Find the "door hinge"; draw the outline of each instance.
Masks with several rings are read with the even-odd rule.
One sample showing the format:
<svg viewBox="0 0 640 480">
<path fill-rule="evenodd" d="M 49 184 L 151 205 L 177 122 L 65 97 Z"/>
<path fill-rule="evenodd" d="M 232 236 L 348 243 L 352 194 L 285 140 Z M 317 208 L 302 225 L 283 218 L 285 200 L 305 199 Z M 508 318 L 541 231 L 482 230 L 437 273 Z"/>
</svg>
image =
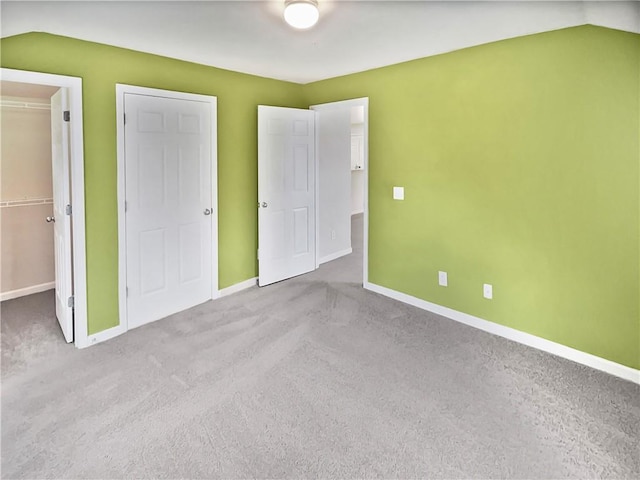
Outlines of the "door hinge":
<svg viewBox="0 0 640 480">
<path fill-rule="evenodd" d="M 125 287 L 126 292 L 125 293 L 127 298 L 129 295 L 129 290 L 128 285 L 127 287 Z"/>
<path fill-rule="evenodd" d="M 67 307 L 74 308 L 74 296 L 70 296 L 69 298 L 68 296 L 68 300 L 67 304 L 69 306 Z"/>
<path fill-rule="evenodd" d="M 126 114 L 127 113 L 123 114 L 123 122 L 126 126 Z"/>
<path fill-rule="evenodd" d="M 126 200 L 124 203 L 124 211 L 127 212 L 128 208 L 128 203 Z"/>
<path fill-rule="evenodd" d="M 70 122 L 70 112 L 71 111 L 67 110 L 63 112 L 63 120 L 66 122 Z"/>
<path fill-rule="evenodd" d="M 71 215 L 72 213 L 72 206 L 69 204 L 67 204 L 65 208 L 66 215 Z"/>
</svg>

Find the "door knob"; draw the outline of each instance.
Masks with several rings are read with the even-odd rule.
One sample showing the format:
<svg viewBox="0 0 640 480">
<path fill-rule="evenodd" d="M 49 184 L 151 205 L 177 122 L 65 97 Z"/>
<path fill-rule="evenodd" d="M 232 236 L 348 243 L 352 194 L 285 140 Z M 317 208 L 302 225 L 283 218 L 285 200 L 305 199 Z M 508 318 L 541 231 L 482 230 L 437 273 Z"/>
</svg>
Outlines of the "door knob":
<svg viewBox="0 0 640 480">
<path fill-rule="evenodd" d="M 49 216 L 45 218 L 47 223 L 55 222 L 55 218 L 53 216 Z"/>
<path fill-rule="evenodd" d="M 269 207 L 268 206 L 267 202 L 263 202 L 262 205 L 263 208 Z"/>
<path fill-rule="evenodd" d="M 212 210 L 208 208 L 207 207 L 204 211 L 204 215 L 210 215 L 212 212 Z"/>
</svg>

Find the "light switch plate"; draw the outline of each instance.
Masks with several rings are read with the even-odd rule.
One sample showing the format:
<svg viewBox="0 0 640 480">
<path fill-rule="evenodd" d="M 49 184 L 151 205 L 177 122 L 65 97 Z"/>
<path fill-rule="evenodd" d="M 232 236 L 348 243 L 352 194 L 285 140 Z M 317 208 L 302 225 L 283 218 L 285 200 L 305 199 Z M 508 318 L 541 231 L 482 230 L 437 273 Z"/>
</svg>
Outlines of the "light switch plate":
<svg viewBox="0 0 640 480">
<path fill-rule="evenodd" d="M 404 187 L 395 187 L 394 185 L 393 190 L 393 199 L 396 200 L 404 200 Z"/>
<path fill-rule="evenodd" d="M 448 286 L 448 279 L 447 272 L 441 271 L 438 272 L 439 285 L 442 286 Z"/>
<path fill-rule="evenodd" d="M 493 292 L 492 285 L 490 284 L 484 284 L 483 287 L 483 294 L 484 298 L 488 299 L 492 299 L 493 297 Z"/>
</svg>

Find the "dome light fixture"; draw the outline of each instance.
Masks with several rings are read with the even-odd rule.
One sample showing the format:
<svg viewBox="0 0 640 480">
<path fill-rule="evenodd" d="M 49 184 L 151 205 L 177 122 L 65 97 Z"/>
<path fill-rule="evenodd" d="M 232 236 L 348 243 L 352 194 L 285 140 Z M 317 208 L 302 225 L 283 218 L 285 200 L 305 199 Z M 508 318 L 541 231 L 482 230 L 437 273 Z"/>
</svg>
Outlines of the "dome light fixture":
<svg viewBox="0 0 640 480">
<path fill-rule="evenodd" d="M 299 29 L 306 29 L 310 28 L 316 24 L 319 18 L 319 13 L 317 0 L 285 0 L 284 18 L 287 23 L 294 28 Z"/>
</svg>

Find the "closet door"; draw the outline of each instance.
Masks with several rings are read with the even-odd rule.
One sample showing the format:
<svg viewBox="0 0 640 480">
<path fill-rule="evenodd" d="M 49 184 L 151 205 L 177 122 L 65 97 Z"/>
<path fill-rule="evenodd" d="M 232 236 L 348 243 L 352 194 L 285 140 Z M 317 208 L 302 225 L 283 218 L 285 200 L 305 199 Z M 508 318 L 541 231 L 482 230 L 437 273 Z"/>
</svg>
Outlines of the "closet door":
<svg viewBox="0 0 640 480">
<path fill-rule="evenodd" d="M 160 319 L 202 303 L 212 298 L 212 278 L 217 272 L 212 271 L 213 224 L 215 217 L 212 207 L 212 108 L 211 103 L 126 93 L 124 102 L 126 115 L 125 134 L 126 216 L 126 261 L 128 327 L 133 328 Z"/>
<path fill-rule="evenodd" d="M 51 97 L 52 167 L 53 189 L 53 216 L 46 219 L 53 223 L 54 233 L 55 290 L 56 316 L 67 342 L 73 342 L 73 295 L 72 262 L 71 213 L 69 158 L 69 124 L 65 113 L 68 109 L 68 100 L 66 88 L 62 88 Z"/>
</svg>

